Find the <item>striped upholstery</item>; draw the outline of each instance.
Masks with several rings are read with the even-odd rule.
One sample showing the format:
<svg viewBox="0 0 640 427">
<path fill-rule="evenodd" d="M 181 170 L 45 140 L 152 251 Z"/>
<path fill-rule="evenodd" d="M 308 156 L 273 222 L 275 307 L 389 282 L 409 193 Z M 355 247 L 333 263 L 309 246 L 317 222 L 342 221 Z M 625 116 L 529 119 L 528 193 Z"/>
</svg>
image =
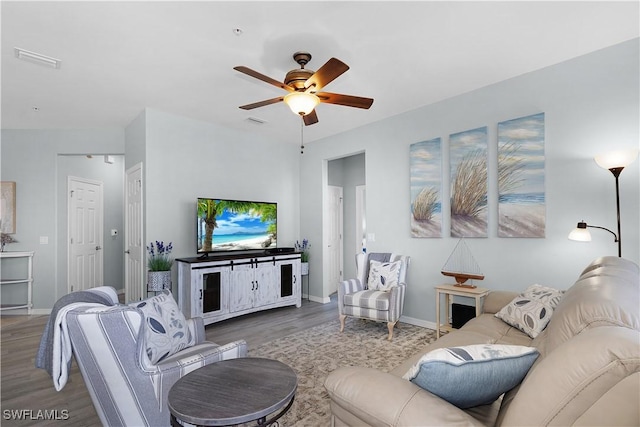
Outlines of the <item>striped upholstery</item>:
<svg viewBox="0 0 640 427">
<path fill-rule="evenodd" d="M 365 254 L 356 255 L 357 278 L 343 281 L 338 284 L 338 311 L 341 316 L 348 316 L 392 323 L 396 323 L 402 314 L 406 287 L 406 274 L 411 257 L 394 254 L 390 254 L 390 261 L 403 261 L 399 276 L 399 285 L 387 291 L 368 290 L 366 283 L 366 274 L 369 257 Z"/>
<path fill-rule="evenodd" d="M 67 316 L 68 327 L 75 357 L 88 389 L 97 412 L 104 426 L 169 426 L 170 417 L 166 402 L 169 389 L 179 378 L 202 366 L 221 360 L 247 356 L 246 343 L 241 340 L 221 346 L 204 340 L 204 326 L 201 318 L 188 319 L 189 327 L 196 337 L 197 344 L 153 365 L 146 354 L 143 331 L 144 317 L 141 311 L 133 307 L 118 305 L 119 306 L 81 307 L 70 311 Z"/>
</svg>

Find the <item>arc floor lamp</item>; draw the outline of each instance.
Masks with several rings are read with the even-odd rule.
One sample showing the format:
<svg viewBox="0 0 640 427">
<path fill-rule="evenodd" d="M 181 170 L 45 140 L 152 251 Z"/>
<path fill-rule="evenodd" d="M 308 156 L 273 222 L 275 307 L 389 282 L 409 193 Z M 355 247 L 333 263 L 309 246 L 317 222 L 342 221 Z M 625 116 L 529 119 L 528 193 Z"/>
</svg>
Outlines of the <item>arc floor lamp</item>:
<svg viewBox="0 0 640 427">
<path fill-rule="evenodd" d="M 618 243 L 618 256 L 622 258 L 622 245 L 621 232 L 620 209 L 619 182 L 619 176 L 623 169 L 634 161 L 638 155 L 638 150 L 633 149 L 631 150 L 624 150 L 611 152 L 601 155 L 595 157 L 596 163 L 601 167 L 610 171 L 615 178 L 616 194 L 617 230 L 617 234 L 609 229 L 600 226 L 590 225 L 583 221 L 579 222 L 576 227 L 569 235 L 569 239 L 577 241 L 591 241 L 591 235 L 587 228 L 595 228 L 605 230 L 614 235 L 614 241 Z"/>
</svg>

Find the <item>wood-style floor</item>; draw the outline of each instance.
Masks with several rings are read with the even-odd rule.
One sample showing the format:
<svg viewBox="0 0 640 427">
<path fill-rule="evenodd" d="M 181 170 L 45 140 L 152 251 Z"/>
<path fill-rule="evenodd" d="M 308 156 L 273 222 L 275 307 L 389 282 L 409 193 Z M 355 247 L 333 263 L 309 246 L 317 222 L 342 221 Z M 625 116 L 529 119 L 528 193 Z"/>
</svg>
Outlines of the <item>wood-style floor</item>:
<svg viewBox="0 0 640 427">
<path fill-rule="evenodd" d="M 79 370 L 74 362 L 67 385 L 60 392 L 56 392 L 51 379 L 44 370 L 34 368 L 35 356 L 48 316 L 22 316 L 20 321 L 13 319 L 0 323 L 1 346 L 0 355 L 1 392 L 2 426 L 32 426 L 57 425 L 85 427 L 101 425 L 98 418 Z M 287 307 L 264 311 L 226 320 L 206 327 L 207 340 L 222 344 L 240 339 L 247 341 L 249 349 L 255 348 L 269 341 L 333 320 L 337 319 L 337 304 L 334 296 L 329 304 L 321 304 L 304 300 L 301 308 Z M 44 420 L 38 410 L 45 410 L 60 415 L 58 421 Z M 8 419 L 9 410 L 22 415 L 23 420 Z"/>
</svg>

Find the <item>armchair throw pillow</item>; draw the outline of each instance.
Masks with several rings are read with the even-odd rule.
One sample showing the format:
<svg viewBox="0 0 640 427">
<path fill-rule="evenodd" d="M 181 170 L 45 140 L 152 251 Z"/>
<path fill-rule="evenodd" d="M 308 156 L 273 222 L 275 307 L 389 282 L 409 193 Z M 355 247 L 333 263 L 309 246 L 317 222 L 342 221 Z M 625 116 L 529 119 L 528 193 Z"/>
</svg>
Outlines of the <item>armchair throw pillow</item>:
<svg viewBox="0 0 640 427">
<path fill-rule="evenodd" d="M 370 263 L 369 274 L 367 284 L 369 290 L 374 290 L 387 291 L 393 287 L 398 285 L 398 281 L 401 265 L 401 261 L 389 262 L 380 262 L 371 260 Z"/>
<path fill-rule="evenodd" d="M 189 329 L 185 318 L 176 303 L 170 291 L 165 289 L 161 294 L 129 305 L 142 311 L 145 318 L 144 330 L 147 355 L 154 365 L 163 359 L 195 344 L 195 338 Z"/>
<path fill-rule="evenodd" d="M 481 344 L 461 347 L 442 348 L 434 350 L 424 355 L 403 377 L 424 389 L 444 399 L 462 409 L 491 403 L 521 382 L 535 361 L 539 354 L 536 348 L 523 346 L 509 345 Z"/>
<path fill-rule="evenodd" d="M 530 286 L 522 293 L 515 298 L 507 305 L 494 315 L 508 324 L 524 332 L 532 338 L 536 338 L 545 328 L 550 320 L 554 310 L 565 292 L 552 288 L 535 284 Z"/>
</svg>

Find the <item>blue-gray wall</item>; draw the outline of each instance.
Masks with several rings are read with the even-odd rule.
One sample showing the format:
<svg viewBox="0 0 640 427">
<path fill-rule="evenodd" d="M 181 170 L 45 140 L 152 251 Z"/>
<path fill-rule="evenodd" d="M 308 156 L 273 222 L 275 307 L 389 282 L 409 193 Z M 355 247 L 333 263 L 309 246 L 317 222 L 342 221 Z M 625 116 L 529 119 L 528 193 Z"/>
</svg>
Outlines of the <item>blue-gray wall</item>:
<svg viewBox="0 0 640 427">
<path fill-rule="evenodd" d="M 98 156 L 124 153 L 124 129 L 109 129 L 107 130 L 2 130 L 1 155 L 1 180 L 16 182 L 16 217 L 17 229 L 14 236 L 19 242 L 7 246 L 5 250 L 18 251 L 35 251 L 34 264 L 33 302 L 35 309 L 50 309 L 59 297 L 68 293 L 66 263 L 66 213 L 66 200 L 61 193 L 66 193 L 66 176 L 61 186 L 59 155 L 68 155 L 92 154 Z M 10 295 L 12 291 L 7 285 L 2 288 L 4 302 L 5 293 Z M 40 244 L 40 237 L 48 237 L 48 244 Z"/>
<path fill-rule="evenodd" d="M 222 198 L 271 202 L 278 202 L 278 246 L 292 246 L 300 237 L 298 233 L 300 225 L 299 204 L 299 173 L 300 151 L 298 146 L 269 140 L 259 135 L 236 131 L 212 124 L 177 116 L 151 109 L 145 111 L 145 153 L 144 157 L 145 233 L 147 242 L 158 240 L 173 243 L 175 257 L 196 257 L 196 201 L 198 197 Z M 177 283 L 177 269 L 174 265 L 173 283 Z"/>
<path fill-rule="evenodd" d="M 592 232 L 593 242 L 585 244 L 567 241 L 567 234 L 580 219 L 615 229 L 614 180 L 610 173 L 599 168 L 592 157 L 604 151 L 628 147 L 639 148 L 639 46 L 638 39 L 490 86 L 307 145 L 302 157 L 298 147 L 218 126 L 149 109 L 142 112 L 126 129 L 96 130 L 2 130 L 1 161 L 1 180 L 17 182 L 17 240 L 9 250 L 35 250 L 34 307 L 44 310 L 68 290 L 57 242 L 65 238 L 60 210 L 58 156 L 70 154 L 125 154 L 125 169 L 139 162 L 144 162 L 146 240 L 173 241 L 176 257 L 195 255 L 195 199 L 200 196 L 278 201 L 279 245 L 289 245 L 304 237 L 310 239 L 313 274 L 309 275 L 311 296 L 324 301 L 328 297 L 323 264 L 322 224 L 324 187 L 328 180 L 328 161 L 364 152 L 367 193 L 367 228 L 377 239 L 368 243 L 368 251 L 394 251 L 412 256 L 405 317 L 418 323 L 435 321 L 434 285 L 446 281 L 439 271 L 457 242 L 457 238 L 420 239 L 410 238 L 409 147 L 412 143 L 440 136 L 446 146 L 449 134 L 487 125 L 492 146 L 489 158 L 489 238 L 467 240 L 486 278 L 480 285 L 493 289 L 521 290 L 533 282 L 566 289 L 589 260 L 601 255 L 616 255 L 616 246 L 607 233 Z M 546 237 L 538 239 L 497 238 L 496 127 L 498 122 L 544 111 L 546 123 L 546 185 L 547 219 Z M 625 258 L 639 262 L 640 161 L 636 161 L 620 175 Z M 39 245 L 39 236 L 49 236 L 49 245 Z M 445 237 L 450 220 L 444 215 Z"/>
<path fill-rule="evenodd" d="M 489 159 L 489 238 L 465 239 L 486 278 L 477 285 L 494 289 L 522 290 L 533 282 L 564 289 L 569 287 L 586 264 L 600 255 L 617 255 L 617 247 L 607 232 L 592 231 L 593 242 L 586 244 L 569 241 L 566 236 L 579 220 L 616 229 L 614 178 L 609 171 L 598 168 L 593 159 L 595 155 L 609 150 L 639 147 L 639 92 L 639 43 L 636 39 L 527 74 L 335 136 L 307 144 L 301 167 L 301 233 L 312 241 L 311 257 L 314 266 L 322 264 L 322 205 L 324 186 L 327 182 L 329 160 L 361 152 L 365 153 L 367 194 L 366 198 L 367 232 L 376 234 L 376 241 L 368 243 L 368 251 L 397 252 L 413 257 L 409 272 L 405 317 L 419 321 L 435 322 L 435 286 L 448 280 L 439 272 L 459 239 L 449 237 L 449 217 L 444 215 L 444 237 L 432 239 L 412 238 L 410 232 L 409 147 L 413 143 L 437 137 L 443 137 L 444 166 L 448 164 L 448 138 L 450 134 L 487 125 L 490 144 Z M 497 238 L 497 201 L 496 142 L 497 122 L 545 112 L 546 198 L 546 238 Z M 623 256 L 639 262 L 639 160 L 635 161 L 620 176 L 622 208 Z M 310 276 L 310 294 L 325 301 L 331 285 L 326 282 L 327 272 L 314 267 L 314 274 Z M 448 188 L 444 188 L 443 212 L 448 212 Z"/>
</svg>

